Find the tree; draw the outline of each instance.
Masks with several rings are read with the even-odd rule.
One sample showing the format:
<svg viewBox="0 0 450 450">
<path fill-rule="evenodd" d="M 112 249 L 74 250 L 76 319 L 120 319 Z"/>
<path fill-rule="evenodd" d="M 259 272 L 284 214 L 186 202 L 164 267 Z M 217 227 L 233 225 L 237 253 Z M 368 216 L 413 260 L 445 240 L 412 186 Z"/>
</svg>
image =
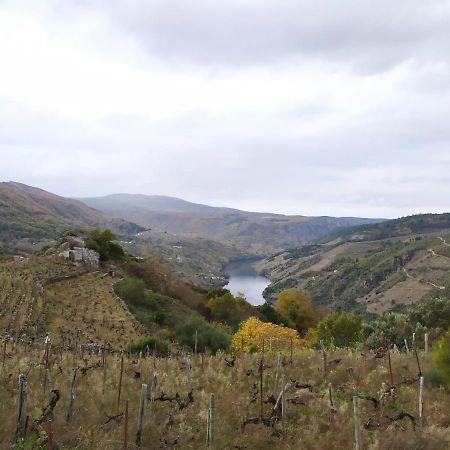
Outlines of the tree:
<svg viewBox="0 0 450 450">
<path fill-rule="evenodd" d="M 410 340 L 414 331 L 414 327 L 405 314 L 391 313 L 386 313 L 373 322 L 364 326 L 363 333 L 366 338 L 366 343 L 368 347 L 373 349 L 383 346 L 396 344 L 399 347 L 404 347 L 404 338 Z"/>
<path fill-rule="evenodd" d="M 305 289 L 292 288 L 282 291 L 278 296 L 275 305 L 276 311 L 281 315 L 284 320 L 285 325 L 297 329 L 298 332 L 304 335 L 308 329 L 317 325 L 320 318 L 319 313 L 311 304 L 309 294 Z"/>
<path fill-rule="evenodd" d="M 231 346 L 233 351 L 246 350 L 261 350 L 264 341 L 267 350 L 270 339 L 272 343 L 272 349 L 277 350 L 288 350 L 292 339 L 293 348 L 301 348 L 306 346 L 306 342 L 301 338 L 296 330 L 278 325 L 268 322 L 264 322 L 253 316 L 241 323 L 239 329 L 232 337 Z"/>
<path fill-rule="evenodd" d="M 316 342 L 324 341 L 328 346 L 333 345 L 337 347 L 341 347 L 354 346 L 359 341 L 363 325 L 362 319 L 358 315 L 347 313 L 330 313 L 318 324 L 316 338 Z"/>
<path fill-rule="evenodd" d="M 100 260 L 105 261 L 111 259 L 119 259 L 123 257 L 124 253 L 123 248 L 119 244 L 115 243 L 116 237 L 114 233 L 110 229 L 106 229 L 102 230 L 98 228 L 95 228 L 90 231 L 89 236 L 85 239 L 85 243 L 86 247 L 98 252 L 100 255 Z"/>
<path fill-rule="evenodd" d="M 207 303 L 207 307 L 210 312 L 210 317 L 215 321 L 229 324 L 234 329 L 236 329 L 241 321 L 252 315 L 252 307 L 244 298 L 238 297 L 234 297 L 230 292 L 226 292 L 224 295 L 210 298 Z"/>
</svg>

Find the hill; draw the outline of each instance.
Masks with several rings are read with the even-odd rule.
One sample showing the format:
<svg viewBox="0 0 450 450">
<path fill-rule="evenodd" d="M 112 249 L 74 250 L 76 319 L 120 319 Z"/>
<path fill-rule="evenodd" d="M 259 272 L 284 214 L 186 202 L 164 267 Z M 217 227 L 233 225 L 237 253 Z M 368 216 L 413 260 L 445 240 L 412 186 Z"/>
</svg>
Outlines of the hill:
<svg viewBox="0 0 450 450">
<path fill-rule="evenodd" d="M 308 289 L 314 302 L 334 310 L 351 310 L 358 311 L 367 316 L 393 310 L 397 311 L 402 309 L 407 305 L 431 296 L 450 297 L 450 226 L 446 226 L 449 214 L 441 215 L 422 215 L 390 221 L 375 225 L 360 227 L 356 230 L 335 232 L 328 236 L 329 243 L 311 245 L 280 252 L 262 261 L 257 265 L 257 269 L 272 280 L 272 284 L 266 289 L 265 296 L 270 300 L 274 300 L 278 292 L 287 287 L 299 287 Z M 438 229 L 442 230 L 434 233 L 423 232 Z"/>
<path fill-rule="evenodd" d="M 84 203 L 105 213 L 137 223 L 142 226 L 169 233 L 207 238 L 234 245 L 246 251 L 263 254 L 310 242 L 324 236 L 336 227 L 349 226 L 379 222 L 380 219 L 320 217 L 290 216 L 276 214 L 248 212 L 227 208 L 214 207 L 192 203 L 179 199 L 168 197 L 127 194 L 118 194 L 102 197 L 81 199 Z"/>
<path fill-rule="evenodd" d="M 347 241 L 366 241 L 408 236 L 419 234 L 430 233 L 450 229 L 450 212 L 443 214 L 419 214 L 381 222 L 374 224 L 367 224 L 356 226 L 352 226 L 345 228 L 337 228 L 327 235 L 320 239 L 320 242 L 325 243 L 336 240 L 340 242 Z"/>
<path fill-rule="evenodd" d="M 55 238 L 61 231 L 78 227 L 110 227 L 122 236 L 142 231 L 142 227 L 122 219 L 114 219 L 85 205 L 79 201 L 62 197 L 37 188 L 14 182 L 1 182 L 0 187 L 0 243 L 12 250 L 32 248 L 32 244 L 39 240 Z"/>
</svg>

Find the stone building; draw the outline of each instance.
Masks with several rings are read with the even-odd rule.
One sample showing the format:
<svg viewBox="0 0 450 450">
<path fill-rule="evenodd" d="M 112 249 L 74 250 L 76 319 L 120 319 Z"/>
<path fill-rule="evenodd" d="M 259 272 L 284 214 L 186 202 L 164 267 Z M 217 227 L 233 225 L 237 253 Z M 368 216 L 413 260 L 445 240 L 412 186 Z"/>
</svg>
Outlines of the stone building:
<svg viewBox="0 0 450 450">
<path fill-rule="evenodd" d="M 68 255 L 69 260 L 75 263 L 79 263 L 89 265 L 95 267 L 99 266 L 100 257 L 99 253 L 93 250 L 81 247 L 74 247 L 73 249 L 69 250 Z"/>
</svg>

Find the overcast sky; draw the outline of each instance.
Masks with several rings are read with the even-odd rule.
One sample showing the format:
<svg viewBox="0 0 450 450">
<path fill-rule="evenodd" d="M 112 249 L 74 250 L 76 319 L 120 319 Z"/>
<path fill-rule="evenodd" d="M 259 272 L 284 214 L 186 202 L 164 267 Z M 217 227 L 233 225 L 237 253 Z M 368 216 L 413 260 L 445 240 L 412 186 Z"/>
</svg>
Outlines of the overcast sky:
<svg viewBox="0 0 450 450">
<path fill-rule="evenodd" d="M 0 0 L 0 179 L 20 181 L 66 196 L 90 196 L 121 192 L 172 195 L 199 202 L 242 209 L 311 215 L 394 217 L 420 212 L 450 211 L 450 1 L 431 0 L 93 0 Z"/>
</svg>

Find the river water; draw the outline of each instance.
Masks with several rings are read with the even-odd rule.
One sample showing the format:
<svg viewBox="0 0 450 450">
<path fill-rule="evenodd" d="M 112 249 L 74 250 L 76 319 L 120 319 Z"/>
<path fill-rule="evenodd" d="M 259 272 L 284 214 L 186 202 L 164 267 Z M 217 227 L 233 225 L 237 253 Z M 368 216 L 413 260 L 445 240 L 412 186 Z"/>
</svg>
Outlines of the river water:
<svg viewBox="0 0 450 450">
<path fill-rule="evenodd" d="M 232 263 L 225 267 L 224 272 L 230 275 L 228 284 L 224 287 L 229 290 L 234 295 L 241 293 L 245 295 L 247 301 L 253 305 L 261 305 L 265 303 L 265 300 L 262 294 L 265 288 L 270 284 L 270 280 L 262 276 L 258 275 L 251 265 L 251 262 L 247 261 L 241 261 Z"/>
</svg>

